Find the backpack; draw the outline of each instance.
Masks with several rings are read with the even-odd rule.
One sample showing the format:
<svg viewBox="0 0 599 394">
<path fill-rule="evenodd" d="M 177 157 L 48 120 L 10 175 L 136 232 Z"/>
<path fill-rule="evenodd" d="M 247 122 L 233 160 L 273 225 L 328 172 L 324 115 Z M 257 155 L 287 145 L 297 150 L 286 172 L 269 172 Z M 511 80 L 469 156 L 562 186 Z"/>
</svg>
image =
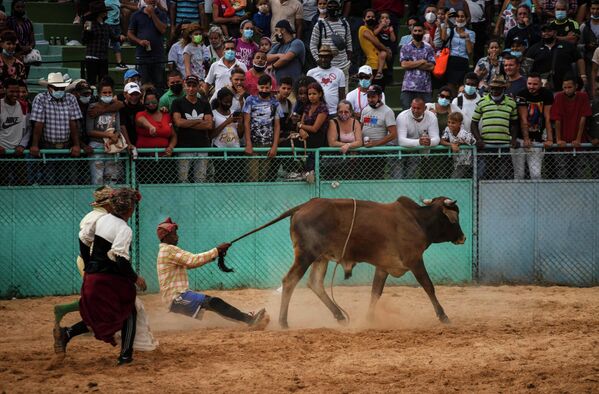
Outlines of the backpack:
<svg viewBox="0 0 599 394">
<path fill-rule="evenodd" d="M 345 37 L 341 37 L 337 34 L 334 31 L 331 27 L 329 23 L 325 20 L 326 21 L 318 21 L 319 33 L 320 33 L 319 37 L 319 41 L 317 49 L 320 49 L 322 41 L 323 33 L 325 38 L 327 38 L 327 34 L 324 26 L 326 22 L 326 24 L 331 31 L 332 35 L 331 36 L 333 43 L 338 50 L 341 51 L 345 50 L 347 48 L 347 44 L 345 40 Z M 345 36 L 347 36 L 349 25 L 345 18 L 339 18 L 345 30 Z"/>
<path fill-rule="evenodd" d="M 457 105 L 460 110 L 464 109 L 463 108 L 464 99 L 463 95 L 461 95 L 457 97 Z"/>
</svg>

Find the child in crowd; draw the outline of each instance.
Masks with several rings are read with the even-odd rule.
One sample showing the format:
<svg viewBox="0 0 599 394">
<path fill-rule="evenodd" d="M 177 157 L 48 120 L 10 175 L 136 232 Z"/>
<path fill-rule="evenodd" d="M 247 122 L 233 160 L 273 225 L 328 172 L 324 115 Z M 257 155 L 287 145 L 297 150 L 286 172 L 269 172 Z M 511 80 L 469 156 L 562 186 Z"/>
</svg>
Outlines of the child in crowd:
<svg viewBox="0 0 599 394">
<path fill-rule="evenodd" d="M 293 107 L 292 103 L 289 98 L 292 91 L 293 81 L 291 77 L 283 77 L 281 81 L 276 98 L 280 105 L 283 112 L 283 116 L 281 119 L 281 138 L 288 136 L 291 131 L 292 127 L 291 120 L 291 114 Z"/>
<path fill-rule="evenodd" d="M 260 40 L 259 51 L 264 53 L 267 54 L 270 50 L 272 47 L 272 42 L 270 38 L 266 36 L 262 36 Z"/>
<path fill-rule="evenodd" d="M 209 68 L 207 48 L 202 44 L 203 38 L 201 25 L 194 23 L 188 26 L 186 30 L 189 33 L 182 39 L 185 44 L 183 52 L 183 58 L 185 66 L 185 76 L 194 75 L 201 80 L 205 79 L 207 72 Z"/>
<path fill-rule="evenodd" d="M 318 21 L 324 21 L 324 20 L 327 16 L 327 0 L 318 0 L 317 4 L 317 8 L 318 12 L 315 15 L 312 20 L 313 26 L 317 25 Z"/>
<path fill-rule="evenodd" d="M 258 32 L 264 37 L 271 37 L 271 17 L 270 6 L 268 0 L 258 0 L 256 4 L 258 11 L 253 16 L 252 20 Z"/>
<path fill-rule="evenodd" d="M 469 176 L 472 166 L 472 150 L 466 150 L 460 151 L 459 145 L 473 145 L 477 142 L 471 133 L 463 128 L 463 115 L 459 112 L 453 112 L 448 115 L 447 126 L 442 134 L 440 142 L 442 145 L 451 147 L 452 153 L 456 154 L 453 156 L 454 168 L 451 177 L 454 178 L 461 178 Z"/>
<path fill-rule="evenodd" d="M 113 37 L 119 37 L 119 40 L 111 40 L 110 43 L 114 52 L 117 65 L 115 66 L 119 70 L 125 70 L 128 68 L 122 61 L 121 45 L 120 42 L 125 40 L 125 36 L 122 34 L 120 18 L 121 10 L 121 4 L 119 0 L 104 0 L 104 3 L 108 10 L 107 17 L 105 23 L 110 27 Z"/>
<path fill-rule="evenodd" d="M 391 26 L 391 21 L 389 12 L 382 12 L 379 17 L 379 22 L 378 26 L 374 29 L 374 33 L 383 45 L 391 50 L 391 53 L 395 53 L 397 46 L 397 37 L 394 30 L 393 26 Z M 383 72 L 386 73 L 386 77 L 392 75 L 393 65 L 392 56 L 386 56 L 387 69 Z"/>
<path fill-rule="evenodd" d="M 236 59 L 238 60 L 246 66 L 246 69 L 250 69 L 252 66 L 252 61 L 255 53 L 259 51 L 259 46 L 253 41 L 254 33 L 254 23 L 250 20 L 244 20 L 240 26 L 241 36 L 239 39 L 235 39 L 236 47 Z"/>
</svg>

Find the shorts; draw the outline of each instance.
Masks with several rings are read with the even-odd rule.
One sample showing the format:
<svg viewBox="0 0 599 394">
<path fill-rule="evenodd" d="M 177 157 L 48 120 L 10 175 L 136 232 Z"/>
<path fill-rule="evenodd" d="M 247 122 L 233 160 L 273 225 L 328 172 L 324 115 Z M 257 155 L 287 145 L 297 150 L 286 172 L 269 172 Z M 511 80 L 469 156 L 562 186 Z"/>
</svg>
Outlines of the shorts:
<svg viewBox="0 0 599 394">
<path fill-rule="evenodd" d="M 210 297 L 204 294 L 189 290 L 182 293 L 173 300 L 168 311 L 175 313 L 182 314 L 196 319 L 201 320 L 203 313 L 203 307 L 207 304 L 210 299 Z"/>
</svg>

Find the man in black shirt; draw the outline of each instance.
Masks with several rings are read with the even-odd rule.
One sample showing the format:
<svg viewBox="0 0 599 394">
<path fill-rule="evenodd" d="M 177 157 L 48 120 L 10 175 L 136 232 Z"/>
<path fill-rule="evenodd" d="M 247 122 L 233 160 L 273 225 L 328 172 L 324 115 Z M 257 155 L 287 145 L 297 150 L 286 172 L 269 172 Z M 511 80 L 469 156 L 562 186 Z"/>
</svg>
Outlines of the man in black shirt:
<svg viewBox="0 0 599 394">
<path fill-rule="evenodd" d="M 526 47 L 530 47 L 540 41 L 541 41 L 541 34 L 536 24 L 532 23 L 530 8 L 525 5 L 520 5 L 517 10 L 517 25 L 509 30 L 505 39 L 505 49 L 508 49 L 512 47 L 513 40 L 517 37 L 523 42 Z"/>
<path fill-rule="evenodd" d="M 520 147 L 512 150 L 512 159 L 515 179 L 523 179 L 525 174 L 525 168 L 524 163 L 526 159 L 531 179 L 540 179 L 541 175 L 543 156 L 543 147 L 550 147 L 553 143 L 553 132 L 550 120 L 551 107 L 553 103 L 553 95 L 548 89 L 541 87 L 541 78 L 539 74 L 535 73 L 531 73 L 527 79 L 527 88 L 519 92 L 516 97 L 516 101 L 518 106 L 519 118 L 521 127 L 517 139 Z"/>
<path fill-rule="evenodd" d="M 177 129 L 177 148 L 209 148 L 211 144 L 210 132 L 213 130 L 214 125 L 211 107 L 208 102 L 198 97 L 199 87 L 199 79 L 194 75 L 188 75 L 185 80 L 185 89 L 186 93 L 185 97 L 179 98 L 173 102 L 171 110 L 173 117 L 173 121 Z M 180 182 L 188 182 L 190 168 L 193 163 L 193 181 L 197 183 L 206 181 L 207 168 L 208 160 L 204 159 L 194 160 L 179 160 L 178 165 L 179 169 L 178 173 Z M 185 152 L 178 155 L 187 157 L 191 156 L 198 157 L 203 157 L 208 156 L 208 152 L 194 153 Z"/>
<path fill-rule="evenodd" d="M 128 135 L 132 145 L 135 146 L 137 142 L 135 119 L 137 113 L 144 110 L 144 106 L 141 102 L 141 91 L 139 86 L 136 82 L 131 82 L 126 84 L 124 90 L 124 107 L 119 112 L 121 125 L 121 130 L 124 130 Z"/>
</svg>

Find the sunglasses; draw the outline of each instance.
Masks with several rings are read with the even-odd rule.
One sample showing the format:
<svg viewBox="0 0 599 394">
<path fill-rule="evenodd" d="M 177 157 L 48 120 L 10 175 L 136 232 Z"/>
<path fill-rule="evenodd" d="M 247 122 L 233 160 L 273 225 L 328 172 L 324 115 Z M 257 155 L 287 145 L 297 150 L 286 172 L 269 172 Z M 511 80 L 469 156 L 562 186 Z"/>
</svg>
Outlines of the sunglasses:
<svg viewBox="0 0 599 394">
<path fill-rule="evenodd" d="M 149 100 L 144 104 L 149 105 L 154 105 L 158 104 L 158 101 L 156 100 Z"/>
<path fill-rule="evenodd" d="M 439 98 L 450 99 L 451 97 L 452 96 L 441 94 L 439 94 Z"/>
</svg>

